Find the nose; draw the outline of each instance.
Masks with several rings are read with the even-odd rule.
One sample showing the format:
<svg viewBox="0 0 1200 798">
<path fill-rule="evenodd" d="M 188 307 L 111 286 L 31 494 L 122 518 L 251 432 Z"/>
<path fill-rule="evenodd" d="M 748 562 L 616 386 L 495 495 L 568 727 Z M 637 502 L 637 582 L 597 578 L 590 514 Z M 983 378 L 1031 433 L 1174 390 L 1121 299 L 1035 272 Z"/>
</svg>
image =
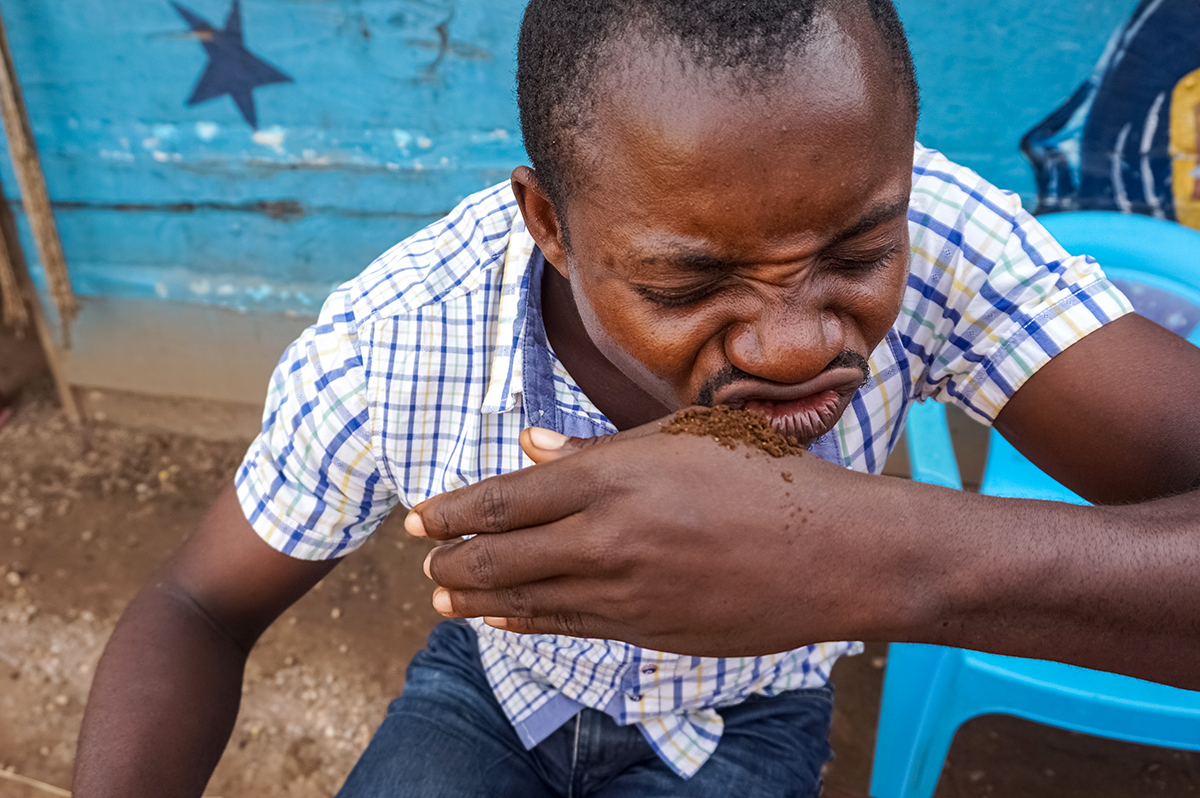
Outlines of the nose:
<svg viewBox="0 0 1200 798">
<path fill-rule="evenodd" d="M 799 294 L 788 297 L 776 295 L 760 297 L 753 311 L 745 314 L 730 327 L 725 343 L 726 355 L 732 365 L 763 380 L 787 384 L 800 383 L 819 375 L 845 347 L 846 337 L 842 322 L 819 296 Z"/>
</svg>

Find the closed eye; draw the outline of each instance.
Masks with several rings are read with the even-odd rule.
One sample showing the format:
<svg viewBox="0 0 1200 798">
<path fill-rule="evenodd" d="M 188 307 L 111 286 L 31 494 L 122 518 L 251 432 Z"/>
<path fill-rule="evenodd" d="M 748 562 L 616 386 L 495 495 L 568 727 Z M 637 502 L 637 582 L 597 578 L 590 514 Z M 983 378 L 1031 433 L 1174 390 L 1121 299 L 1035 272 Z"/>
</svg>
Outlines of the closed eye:
<svg viewBox="0 0 1200 798">
<path fill-rule="evenodd" d="M 867 259 L 859 259 L 834 257 L 829 259 L 839 270 L 865 274 L 879 270 L 890 264 L 899 249 L 897 244 L 880 256 Z"/>
<path fill-rule="evenodd" d="M 719 283 L 711 283 L 704 286 L 683 291 L 672 291 L 653 288 L 646 286 L 633 286 L 638 294 L 649 301 L 665 309 L 684 308 L 704 300 L 716 292 L 719 287 Z"/>
</svg>

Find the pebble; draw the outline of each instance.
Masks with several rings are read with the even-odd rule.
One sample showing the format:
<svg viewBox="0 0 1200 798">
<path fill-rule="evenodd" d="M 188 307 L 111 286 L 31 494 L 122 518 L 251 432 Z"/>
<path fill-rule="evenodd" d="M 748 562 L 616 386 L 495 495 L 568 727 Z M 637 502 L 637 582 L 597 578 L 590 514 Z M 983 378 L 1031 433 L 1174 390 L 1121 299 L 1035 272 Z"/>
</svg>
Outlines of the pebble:
<svg viewBox="0 0 1200 798">
<path fill-rule="evenodd" d="M 335 620 L 339 619 L 341 616 L 341 609 L 336 607 L 330 611 L 330 617 Z"/>
<path fill-rule="evenodd" d="M 54 699 L 54 703 L 60 707 L 66 706 L 69 702 L 68 696 L 62 694 L 58 694 Z"/>
<path fill-rule="evenodd" d="M 21 575 L 16 571 L 10 571 L 5 575 L 5 580 L 7 584 L 13 587 L 18 587 L 22 581 Z"/>
</svg>

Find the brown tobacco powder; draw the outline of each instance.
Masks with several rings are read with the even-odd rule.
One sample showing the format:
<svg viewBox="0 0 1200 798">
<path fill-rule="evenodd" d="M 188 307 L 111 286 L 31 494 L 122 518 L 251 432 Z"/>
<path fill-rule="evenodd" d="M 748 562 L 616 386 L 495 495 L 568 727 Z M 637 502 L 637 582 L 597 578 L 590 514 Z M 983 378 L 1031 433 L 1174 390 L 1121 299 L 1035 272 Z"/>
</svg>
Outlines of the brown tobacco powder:
<svg viewBox="0 0 1200 798">
<path fill-rule="evenodd" d="M 727 449 L 734 450 L 739 443 L 755 447 L 775 458 L 805 454 L 807 450 L 793 439 L 785 436 L 775 430 L 763 413 L 749 410 L 734 410 L 722 404 L 711 408 L 692 408 L 676 413 L 672 420 L 660 429 L 665 434 L 689 434 L 704 437 L 711 437 Z"/>
</svg>

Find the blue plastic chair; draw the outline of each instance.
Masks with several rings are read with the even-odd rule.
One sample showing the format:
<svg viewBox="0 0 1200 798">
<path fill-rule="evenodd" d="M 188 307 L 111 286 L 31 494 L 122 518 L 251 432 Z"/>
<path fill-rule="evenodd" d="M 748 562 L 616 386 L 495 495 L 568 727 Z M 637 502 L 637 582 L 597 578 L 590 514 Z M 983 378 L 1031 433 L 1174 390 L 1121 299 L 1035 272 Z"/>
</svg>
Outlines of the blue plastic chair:
<svg viewBox="0 0 1200 798">
<path fill-rule="evenodd" d="M 1089 734 L 1152 745 L 1200 751 L 1200 694 L 1131 678 L 1057 663 L 925 645 L 893 644 L 889 651 L 870 793 L 876 798 L 930 798 L 934 791 L 955 732 L 965 721 L 983 714 L 1006 714 Z M 1142 313 L 1200 345 L 1200 233 L 1168 222 L 1107 212 L 1080 212 L 1043 217 L 1042 222 L 1070 252 L 1085 252 L 1097 258 Z M 906 430 L 913 479 L 962 489 L 943 406 L 930 401 L 911 409 Z M 981 493 L 1081 503 L 1082 499 L 1049 477 L 993 431 Z"/>
</svg>

